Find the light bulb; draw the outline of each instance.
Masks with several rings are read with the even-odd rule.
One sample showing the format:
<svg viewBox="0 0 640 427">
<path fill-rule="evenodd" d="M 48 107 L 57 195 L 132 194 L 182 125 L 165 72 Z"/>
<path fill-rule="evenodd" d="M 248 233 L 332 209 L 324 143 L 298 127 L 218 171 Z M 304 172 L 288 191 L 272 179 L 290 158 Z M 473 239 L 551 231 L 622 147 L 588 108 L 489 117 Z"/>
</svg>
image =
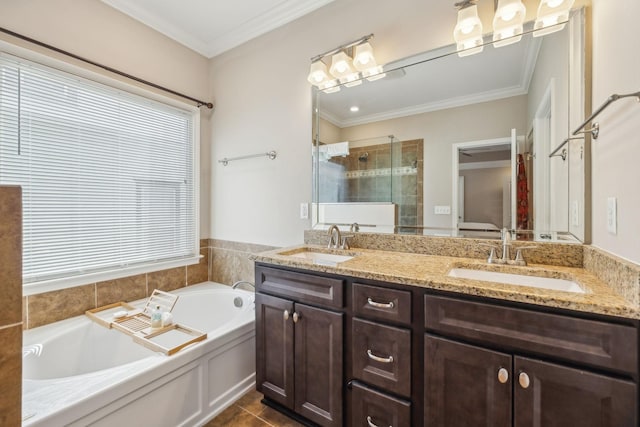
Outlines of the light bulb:
<svg viewBox="0 0 640 427">
<path fill-rule="evenodd" d="M 464 21 L 463 21 L 460 26 L 460 30 L 463 34 L 467 35 L 471 33 L 474 29 L 476 25 L 474 20 L 469 19 Z"/>
<path fill-rule="evenodd" d="M 555 8 L 563 4 L 564 2 L 564 0 L 548 0 L 547 3 L 547 5 L 551 8 Z"/>
<path fill-rule="evenodd" d="M 505 8 L 502 13 L 501 15 L 501 19 L 506 22 L 511 21 L 516 15 L 516 10 L 512 8 Z"/>
</svg>

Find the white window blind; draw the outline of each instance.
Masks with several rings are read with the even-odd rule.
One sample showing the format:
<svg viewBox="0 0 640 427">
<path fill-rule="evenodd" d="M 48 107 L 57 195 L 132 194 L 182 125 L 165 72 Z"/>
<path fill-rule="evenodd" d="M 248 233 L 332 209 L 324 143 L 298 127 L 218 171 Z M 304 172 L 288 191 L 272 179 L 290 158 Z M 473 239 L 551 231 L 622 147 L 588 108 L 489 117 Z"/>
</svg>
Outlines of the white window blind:
<svg viewBox="0 0 640 427">
<path fill-rule="evenodd" d="M 66 73 L 3 55 L 0 59 L 0 184 L 19 184 L 23 190 L 23 278 L 25 285 L 104 272 L 115 272 L 134 267 L 198 257 L 197 233 L 194 112 L 179 109 Z"/>
</svg>

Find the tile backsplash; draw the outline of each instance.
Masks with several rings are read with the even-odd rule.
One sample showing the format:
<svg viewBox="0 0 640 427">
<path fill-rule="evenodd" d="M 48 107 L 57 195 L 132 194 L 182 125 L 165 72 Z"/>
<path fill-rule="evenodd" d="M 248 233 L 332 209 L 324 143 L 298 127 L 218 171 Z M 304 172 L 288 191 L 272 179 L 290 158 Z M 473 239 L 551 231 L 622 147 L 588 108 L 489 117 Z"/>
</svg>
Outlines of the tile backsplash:
<svg viewBox="0 0 640 427">
<path fill-rule="evenodd" d="M 33 328 L 83 314 L 88 310 L 120 301 L 131 301 L 147 297 L 156 289 L 169 291 L 209 280 L 209 272 L 210 256 L 209 239 L 203 239 L 200 243 L 200 252 L 203 257 L 198 264 L 153 272 L 53 291 L 23 297 L 23 307 L 22 320 L 24 329 Z"/>
<path fill-rule="evenodd" d="M 251 254 L 276 248 L 271 246 L 212 239 L 202 239 L 200 243 L 201 260 L 198 264 L 153 272 L 33 295 L 22 297 L 22 328 L 28 329 L 37 327 L 82 314 L 87 310 L 121 301 L 132 301 L 148 297 L 155 289 L 169 291 L 209 280 L 220 283 L 230 285 L 239 280 L 254 281 L 254 262 L 249 258 Z"/>
<path fill-rule="evenodd" d="M 0 186 L 0 293 L 2 301 L 2 309 L 0 313 L 0 376 L 0 426 L 17 426 L 21 425 L 22 365 L 22 318 L 21 314 L 23 307 L 21 303 L 22 287 L 22 222 L 21 218 L 22 206 L 22 196 L 20 187 L 10 186 Z"/>
</svg>

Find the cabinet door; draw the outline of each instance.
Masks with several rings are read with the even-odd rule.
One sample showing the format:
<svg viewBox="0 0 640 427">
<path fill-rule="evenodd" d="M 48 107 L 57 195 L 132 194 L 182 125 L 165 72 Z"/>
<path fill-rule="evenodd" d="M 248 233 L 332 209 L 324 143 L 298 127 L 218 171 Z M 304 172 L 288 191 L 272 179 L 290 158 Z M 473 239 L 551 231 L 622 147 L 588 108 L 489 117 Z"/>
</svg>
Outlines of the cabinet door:
<svg viewBox="0 0 640 427">
<path fill-rule="evenodd" d="M 312 421 L 322 426 L 341 426 L 343 422 L 342 418 L 343 392 L 343 314 L 299 304 L 295 304 L 295 411 Z"/>
<path fill-rule="evenodd" d="M 294 406 L 294 325 L 292 319 L 294 305 L 291 301 L 266 295 L 256 294 L 256 375 L 257 389 L 267 397 L 290 408 Z"/>
<path fill-rule="evenodd" d="M 592 427 L 637 427 L 637 389 L 634 383 L 575 369 L 521 357 L 515 357 L 514 378 L 515 386 L 514 423 L 515 427 L 564 427 L 569 426 Z"/>
<path fill-rule="evenodd" d="M 425 338 L 425 404 L 424 425 L 431 427 L 473 426 L 478 427 L 484 426 L 499 427 L 511 425 L 512 405 L 512 384 L 511 373 L 512 357 L 509 355 L 432 336 L 427 334 Z"/>
</svg>

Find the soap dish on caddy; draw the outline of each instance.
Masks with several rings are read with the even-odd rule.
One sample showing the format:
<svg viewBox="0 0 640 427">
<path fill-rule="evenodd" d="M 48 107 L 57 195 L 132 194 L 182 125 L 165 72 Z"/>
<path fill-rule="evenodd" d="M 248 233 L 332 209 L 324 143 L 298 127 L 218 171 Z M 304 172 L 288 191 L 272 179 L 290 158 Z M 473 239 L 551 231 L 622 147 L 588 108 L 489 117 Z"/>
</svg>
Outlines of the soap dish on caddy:
<svg viewBox="0 0 640 427">
<path fill-rule="evenodd" d="M 178 298 L 177 295 L 155 289 L 147 301 L 143 309 L 139 309 L 125 302 L 120 302 L 85 311 L 85 314 L 94 321 L 103 326 L 115 329 L 133 337 L 134 341 L 151 349 L 169 355 L 173 354 L 188 345 L 206 339 L 207 334 L 180 324 L 174 324 L 158 329 L 151 329 L 151 314 L 154 309 L 159 306 L 161 311 L 170 313 L 173 309 Z"/>
</svg>

